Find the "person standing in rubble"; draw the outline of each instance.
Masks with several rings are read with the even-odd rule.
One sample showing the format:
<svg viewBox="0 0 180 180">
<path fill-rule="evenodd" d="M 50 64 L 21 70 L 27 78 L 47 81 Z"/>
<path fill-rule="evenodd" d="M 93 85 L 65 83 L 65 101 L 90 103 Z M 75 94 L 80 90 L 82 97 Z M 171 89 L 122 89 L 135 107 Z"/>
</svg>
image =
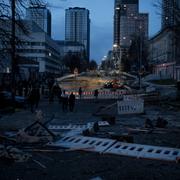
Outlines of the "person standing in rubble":
<svg viewBox="0 0 180 180">
<path fill-rule="evenodd" d="M 79 92 L 79 97 L 81 100 L 82 94 L 82 88 L 80 86 L 79 90 L 78 94 Z"/>
<path fill-rule="evenodd" d="M 69 97 L 69 109 L 72 113 L 73 112 L 75 104 L 75 95 L 72 93 L 74 92 L 72 92 Z"/>
<path fill-rule="evenodd" d="M 94 95 L 97 100 L 98 96 L 99 93 L 97 88 L 94 92 Z"/>
<path fill-rule="evenodd" d="M 68 110 L 68 96 L 65 91 L 64 89 L 63 92 L 61 96 L 62 106 L 62 108 L 63 112 L 67 112 Z"/>
</svg>

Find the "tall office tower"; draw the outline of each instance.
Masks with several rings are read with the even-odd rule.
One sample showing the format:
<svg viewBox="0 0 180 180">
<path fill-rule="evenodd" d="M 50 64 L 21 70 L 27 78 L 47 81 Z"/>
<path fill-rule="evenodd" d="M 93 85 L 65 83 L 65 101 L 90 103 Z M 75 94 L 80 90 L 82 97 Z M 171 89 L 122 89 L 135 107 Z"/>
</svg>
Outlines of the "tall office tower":
<svg viewBox="0 0 180 180">
<path fill-rule="evenodd" d="M 26 14 L 26 18 L 27 20 L 31 20 L 33 21 L 42 29 L 51 37 L 51 15 L 50 11 L 45 7 L 47 6 L 41 5 L 43 6 L 36 5 L 38 6 L 34 5 L 33 5 L 28 8 L 27 7 Z"/>
<path fill-rule="evenodd" d="M 114 44 L 115 44 L 119 41 L 121 47 L 127 48 L 131 45 L 132 35 L 139 35 L 137 34 L 143 35 L 146 39 L 148 36 L 148 14 L 144 13 L 139 13 L 139 4 L 138 0 L 115 0 L 115 5 L 114 24 Z M 118 13 L 120 14 L 118 19 Z"/>
<path fill-rule="evenodd" d="M 162 29 L 166 28 L 167 27 L 173 26 L 177 24 L 178 21 L 178 24 L 180 20 L 179 19 L 180 4 L 180 0 L 162 0 Z"/>
<path fill-rule="evenodd" d="M 71 41 L 78 42 L 84 45 L 85 47 L 86 52 L 87 60 L 89 60 L 90 48 L 90 25 L 89 10 L 88 10 L 84 8 L 75 7 L 73 8 L 66 9 L 65 20 L 65 40 L 67 41 Z"/>
<path fill-rule="evenodd" d="M 124 52 L 127 53 L 127 51 L 130 46 L 131 45 L 133 36 L 140 36 L 144 38 L 142 39 L 147 39 L 148 37 L 148 14 L 146 13 L 139 13 L 139 0 L 115 0 L 114 15 L 114 42 L 113 47 L 115 47 L 115 49 L 118 45 L 120 49 L 120 60 Z"/>
</svg>

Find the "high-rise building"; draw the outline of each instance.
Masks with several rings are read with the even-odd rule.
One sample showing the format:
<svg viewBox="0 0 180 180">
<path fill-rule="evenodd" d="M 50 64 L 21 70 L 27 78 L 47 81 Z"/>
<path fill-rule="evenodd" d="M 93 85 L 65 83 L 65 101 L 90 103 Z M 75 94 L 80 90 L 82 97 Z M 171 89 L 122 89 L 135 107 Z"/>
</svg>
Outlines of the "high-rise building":
<svg viewBox="0 0 180 180">
<path fill-rule="evenodd" d="M 115 0 L 114 13 L 114 42 L 113 46 L 115 54 L 119 57 L 118 61 L 121 61 L 121 57 L 123 56 L 124 52 L 126 53 L 132 42 L 133 36 L 141 36 L 144 40 L 148 39 L 148 14 L 146 13 L 139 13 L 139 0 Z M 119 48 L 119 54 L 118 56 L 116 52 L 117 48 Z M 115 61 L 117 61 L 116 57 L 115 56 Z"/>
<path fill-rule="evenodd" d="M 78 42 L 84 45 L 85 47 L 86 54 L 87 60 L 89 60 L 90 48 L 90 25 L 89 10 L 88 10 L 84 8 L 75 7 L 73 8 L 66 9 L 65 20 L 65 40 L 67 41 L 71 41 Z"/>
<path fill-rule="evenodd" d="M 34 5 L 27 8 L 26 13 L 26 18 L 27 20 L 31 20 L 33 21 L 43 30 L 51 37 L 51 15 L 50 11 L 45 7 L 47 6 L 41 5 L 43 6 L 36 5 L 38 6 Z"/>
<path fill-rule="evenodd" d="M 128 48 L 131 44 L 132 36 L 135 35 L 139 35 L 139 34 L 146 38 L 148 38 L 148 14 L 144 13 L 139 13 L 139 1 L 137 0 L 115 0 L 115 5 L 114 24 L 114 43 L 115 45 L 118 41 L 119 43 L 119 45 L 123 48 Z M 119 16 L 118 18 L 118 14 L 119 12 Z"/>
<path fill-rule="evenodd" d="M 179 14 L 180 4 L 180 0 L 162 0 L 162 29 L 172 26 L 176 25 L 179 20 Z"/>
</svg>

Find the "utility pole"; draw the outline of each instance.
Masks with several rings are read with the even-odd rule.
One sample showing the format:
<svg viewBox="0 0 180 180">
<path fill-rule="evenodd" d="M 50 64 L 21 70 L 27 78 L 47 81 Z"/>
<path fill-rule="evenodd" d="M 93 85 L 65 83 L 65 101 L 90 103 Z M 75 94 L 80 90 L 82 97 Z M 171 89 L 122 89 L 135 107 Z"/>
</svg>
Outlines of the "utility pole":
<svg viewBox="0 0 180 180">
<path fill-rule="evenodd" d="M 16 64 L 17 66 L 16 59 L 16 50 L 15 33 L 15 23 L 16 7 L 16 3 L 15 1 L 17 0 L 11 0 L 11 11 L 12 15 L 11 22 L 11 87 L 12 99 L 14 109 L 15 107 L 15 97 L 16 81 L 15 83 L 16 79 Z"/>
</svg>

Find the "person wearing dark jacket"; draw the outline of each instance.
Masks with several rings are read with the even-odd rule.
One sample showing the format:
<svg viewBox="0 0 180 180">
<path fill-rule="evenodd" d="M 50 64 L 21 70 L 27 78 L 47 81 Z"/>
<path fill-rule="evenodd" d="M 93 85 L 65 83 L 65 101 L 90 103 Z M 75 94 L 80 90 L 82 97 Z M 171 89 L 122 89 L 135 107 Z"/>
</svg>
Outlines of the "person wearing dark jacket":
<svg viewBox="0 0 180 180">
<path fill-rule="evenodd" d="M 69 109 L 72 113 L 73 112 L 75 104 L 75 95 L 72 93 L 74 92 L 72 92 L 69 97 Z"/>
</svg>

